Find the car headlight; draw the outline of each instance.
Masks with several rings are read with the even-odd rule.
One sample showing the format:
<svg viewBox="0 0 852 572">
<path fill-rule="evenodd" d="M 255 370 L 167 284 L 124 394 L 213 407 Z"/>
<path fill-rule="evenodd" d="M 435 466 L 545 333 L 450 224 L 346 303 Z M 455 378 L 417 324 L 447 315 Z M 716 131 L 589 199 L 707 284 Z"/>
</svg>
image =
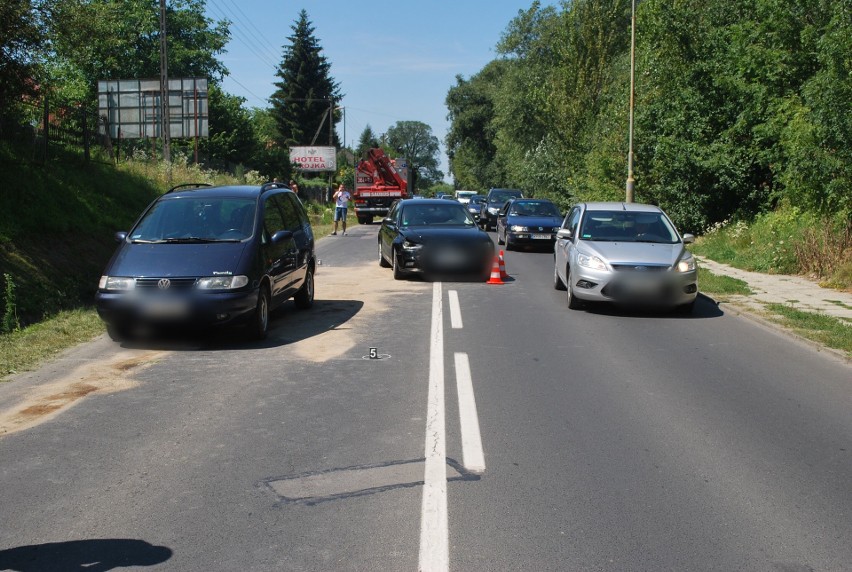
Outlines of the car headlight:
<svg viewBox="0 0 852 572">
<path fill-rule="evenodd" d="M 605 270 L 607 269 L 606 265 L 599 257 L 595 256 L 590 256 L 582 254 L 578 254 L 578 264 L 585 267 L 598 270 Z"/>
<path fill-rule="evenodd" d="M 487 209 L 489 213 L 493 214 L 497 214 L 499 212 L 499 208 L 495 207 L 490 207 Z"/>
<path fill-rule="evenodd" d="M 102 290 L 109 290 L 126 291 L 135 289 L 135 278 L 108 276 L 101 276 L 98 287 Z"/>
<path fill-rule="evenodd" d="M 552 232 L 557 232 L 562 228 L 559 226 L 556 226 L 552 227 Z"/>
<path fill-rule="evenodd" d="M 241 288 L 247 285 L 249 281 L 248 277 L 243 275 L 237 276 L 220 276 L 200 278 L 196 283 L 196 287 L 199 289 L 212 290 L 228 290 Z"/>
<path fill-rule="evenodd" d="M 512 225 L 511 227 L 510 225 L 510 230 L 514 232 L 526 232 L 530 229 L 528 227 L 519 225 Z"/>
<path fill-rule="evenodd" d="M 684 273 L 696 270 L 696 260 L 692 255 L 688 255 L 679 261 L 676 267 L 678 272 Z"/>
<path fill-rule="evenodd" d="M 418 250 L 422 248 L 422 244 L 419 244 L 408 241 L 410 240 L 405 240 L 403 243 L 403 249 L 410 251 L 414 251 Z"/>
</svg>

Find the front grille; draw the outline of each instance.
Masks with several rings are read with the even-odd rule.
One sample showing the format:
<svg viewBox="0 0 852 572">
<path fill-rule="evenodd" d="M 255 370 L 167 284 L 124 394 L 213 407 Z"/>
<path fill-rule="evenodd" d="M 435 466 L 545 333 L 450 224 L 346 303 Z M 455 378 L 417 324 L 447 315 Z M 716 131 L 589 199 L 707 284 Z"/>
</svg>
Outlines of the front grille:
<svg viewBox="0 0 852 572">
<path fill-rule="evenodd" d="M 615 271 L 626 272 L 663 272 L 667 271 L 672 267 L 663 265 L 653 265 L 631 264 L 612 264 L 612 266 Z"/>
<path fill-rule="evenodd" d="M 155 290 L 184 290 L 192 288 L 196 282 L 196 278 L 136 278 L 136 289 Z M 168 288 L 160 288 L 160 280 L 169 280 Z"/>
</svg>

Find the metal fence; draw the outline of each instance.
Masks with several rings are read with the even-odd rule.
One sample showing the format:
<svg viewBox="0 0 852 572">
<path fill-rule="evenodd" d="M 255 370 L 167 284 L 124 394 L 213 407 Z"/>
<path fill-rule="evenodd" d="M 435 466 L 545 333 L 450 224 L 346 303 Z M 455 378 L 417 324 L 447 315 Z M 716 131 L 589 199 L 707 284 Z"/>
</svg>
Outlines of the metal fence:
<svg viewBox="0 0 852 572">
<path fill-rule="evenodd" d="M 50 159 L 69 156 L 67 150 L 76 151 L 84 161 L 91 161 L 94 151 L 96 156 L 105 153 L 110 159 L 112 155 L 112 146 L 104 123 L 105 119 L 98 116 L 96 107 L 76 106 L 52 106 L 46 97 L 41 101 L 21 101 L 0 111 L 0 140 L 18 149 L 20 157 L 36 162 L 44 162 Z"/>
</svg>

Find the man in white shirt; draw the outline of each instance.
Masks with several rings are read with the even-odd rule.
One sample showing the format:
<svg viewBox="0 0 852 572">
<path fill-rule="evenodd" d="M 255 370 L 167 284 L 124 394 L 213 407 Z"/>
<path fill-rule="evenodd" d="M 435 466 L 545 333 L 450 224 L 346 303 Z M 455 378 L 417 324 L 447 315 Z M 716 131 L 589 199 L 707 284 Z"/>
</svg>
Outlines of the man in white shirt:
<svg viewBox="0 0 852 572">
<path fill-rule="evenodd" d="M 332 197 L 336 202 L 334 217 L 333 216 L 334 228 L 331 235 L 337 235 L 338 221 L 342 221 L 342 234 L 346 236 L 346 228 L 347 224 L 346 220 L 348 207 L 348 203 L 350 199 L 350 194 L 346 189 L 342 183 Z"/>
</svg>

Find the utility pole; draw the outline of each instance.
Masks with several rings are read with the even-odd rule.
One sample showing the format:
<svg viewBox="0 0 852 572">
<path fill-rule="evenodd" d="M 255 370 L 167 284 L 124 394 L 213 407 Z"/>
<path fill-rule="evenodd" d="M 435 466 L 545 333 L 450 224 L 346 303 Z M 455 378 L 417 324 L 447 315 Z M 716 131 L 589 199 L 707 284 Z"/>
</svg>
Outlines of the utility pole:
<svg viewBox="0 0 852 572">
<path fill-rule="evenodd" d="M 636 20 L 635 16 L 636 0 L 631 0 L 632 9 L 631 12 L 631 38 L 630 61 L 630 83 L 629 106 L 629 139 L 628 162 L 628 172 L 626 184 L 626 202 L 631 203 L 634 201 L 634 174 L 633 165 L 634 161 L 633 144 L 634 112 L 634 86 L 635 64 L 635 32 Z"/>
<path fill-rule="evenodd" d="M 170 162 L 170 127 L 169 112 L 168 91 L 167 48 L 166 21 L 166 0 L 160 0 L 160 82 L 161 114 L 163 145 L 163 156 L 166 163 Z"/>
</svg>

